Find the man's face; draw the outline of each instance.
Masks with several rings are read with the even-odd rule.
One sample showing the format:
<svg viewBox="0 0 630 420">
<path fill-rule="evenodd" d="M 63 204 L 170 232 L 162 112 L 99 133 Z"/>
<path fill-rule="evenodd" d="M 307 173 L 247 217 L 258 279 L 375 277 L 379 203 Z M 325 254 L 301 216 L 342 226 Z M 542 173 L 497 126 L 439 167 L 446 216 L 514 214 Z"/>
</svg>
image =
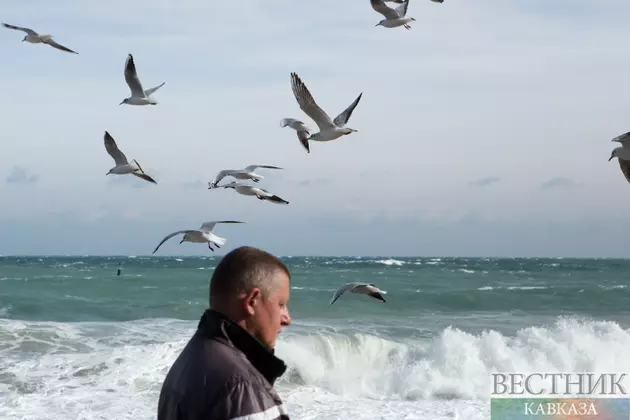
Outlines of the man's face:
<svg viewBox="0 0 630 420">
<path fill-rule="evenodd" d="M 290 291 L 289 278 L 284 272 L 278 270 L 274 275 L 273 283 L 278 287 L 267 296 L 261 293 L 258 297 L 251 323 L 253 328 L 254 334 L 260 341 L 271 349 L 275 348 L 275 343 L 281 331 L 282 326 L 286 326 L 290 325 L 291 321 L 287 305 L 289 298 Z"/>
</svg>

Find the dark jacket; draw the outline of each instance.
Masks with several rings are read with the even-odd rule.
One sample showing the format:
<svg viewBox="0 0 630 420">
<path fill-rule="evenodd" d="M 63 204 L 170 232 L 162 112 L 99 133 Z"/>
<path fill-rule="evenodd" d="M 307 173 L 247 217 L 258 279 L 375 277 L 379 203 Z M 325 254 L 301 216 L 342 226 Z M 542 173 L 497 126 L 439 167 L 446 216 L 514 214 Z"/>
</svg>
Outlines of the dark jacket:
<svg viewBox="0 0 630 420">
<path fill-rule="evenodd" d="M 289 420 L 281 400 L 273 388 L 274 381 L 283 374 L 287 366 L 262 344 L 245 330 L 216 311 L 207 310 L 201 318 L 197 330 L 170 369 L 163 384 L 159 398 L 157 420 Z"/>
</svg>

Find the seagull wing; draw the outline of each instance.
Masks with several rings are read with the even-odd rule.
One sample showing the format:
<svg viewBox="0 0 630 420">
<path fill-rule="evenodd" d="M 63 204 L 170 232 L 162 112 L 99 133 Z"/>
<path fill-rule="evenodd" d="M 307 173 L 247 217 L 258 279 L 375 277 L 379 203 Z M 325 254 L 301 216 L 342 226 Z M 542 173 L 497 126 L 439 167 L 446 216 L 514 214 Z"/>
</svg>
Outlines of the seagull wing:
<svg viewBox="0 0 630 420">
<path fill-rule="evenodd" d="M 309 132 L 305 131 L 297 131 L 297 136 L 300 142 L 309 154 L 310 153 L 310 149 L 308 141 L 308 139 L 310 136 Z"/>
<path fill-rule="evenodd" d="M 304 124 L 302 121 L 291 118 L 283 118 L 280 122 L 280 126 L 282 127 L 291 126 L 292 129 L 294 125 L 299 124 Z"/>
<path fill-rule="evenodd" d="M 297 131 L 305 131 L 309 133 L 310 133 L 311 129 L 305 125 L 302 121 L 291 118 L 285 118 L 280 121 L 280 126 L 284 128 L 284 127 L 288 126 L 293 129 Z"/>
<path fill-rule="evenodd" d="M 630 161 L 628 161 L 618 158 L 619 164 L 622 172 L 627 181 L 630 183 Z"/>
<path fill-rule="evenodd" d="M 39 36 L 39 34 L 33 30 L 28 28 L 20 27 L 4 23 L 2 23 L 3 26 L 9 29 L 17 30 L 22 31 L 32 36 Z"/>
<path fill-rule="evenodd" d="M 406 0 L 399 6 L 395 9 L 395 11 L 400 18 L 404 18 L 407 12 L 409 1 L 410 0 Z"/>
<path fill-rule="evenodd" d="M 132 172 L 132 174 L 140 178 L 153 183 L 157 185 L 157 182 L 151 177 L 143 172 L 141 173 L 136 172 Z"/>
<path fill-rule="evenodd" d="M 291 73 L 292 90 L 300 108 L 304 112 L 314 121 L 315 121 L 321 131 L 326 129 L 330 129 L 335 127 L 333 122 L 323 109 L 318 106 L 308 89 L 296 73 Z"/>
<path fill-rule="evenodd" d="M 335 291 L 331 300 L 329 304 L 329 306 L 331 305 L 345 293 L 361 285 L 361 283 L 353 282 L 352 283 L 348 283 L 342 286 Z"/>
<path fill-rule="evenodd" d="M 280 204 L 289 204 L 289 202 L 274 194 L 266 197 L 265 200 L 275 203 Z"/>
<path fill-rule="evenodd" d="M 152 253 L 153 254 L 158 250 L 161 245 L 169 239 L 179 234 L 184 234 L 189 232 L 193 232 L 195 230 L 181 230 L 172 233 L 163 238 L 159 244 L 157 246 Z"/>
<path fill-rule="evenodd" d="M 370 0 L 371 5 L 373 9 L 377 12 L 381 14 L 387 19 L 391 20 L 396 19 L 400 17 L 397 11 L 389 7 L 381 0 Z"/>
<path fill-rule="evenodd" d="M 620 135 L 612 139 L 613 142 L 617 142 L 621 143 L 623 147 L 630 147 L 630 132 L 626 132 L 626 133 Z"/>
<path fill-rule="evenodd" d="M 350 118 L 354 110 L 358 104 L 362 96 L 362 92 L 348 108 L 347 108 L 334 119 L 334 124 L 341 128 L 344 127 Z"/>
<path fill-rule="evenodd" d="M 215 177 L 213 181 L 210 185 L 212 186 L 216 186 L 223 178 L 230 175 L 231 171 L 232 170 L 221 170 Z"/>
<path fill-rule="evenodd" d="M 47 37 L 42 39 L 42 42 L 46 44 L 59 50 L 75 54 L 79 54 L 77 52 L 70 49 L 62 45 L 57 43 L 52 37 Z"/>
<path fill-rule="evenodd" d="M 126 82 L 131 90 L 132 96 L 141 97 L 146 97 L 140 81 L 137 75 L 137 72 L 132 54 L 129 54 L 126 61 L 124 74 Z"/>
<path fill-rule="evenodd" d="M 257 169 L 257 168 L 270 169 L 283 169 L 283 168 L 275 166 L 267 165 L 250 165 L 248 166 L 243 169 L 247 172 L 251 172 Z"/>
<path fill-rule="evenodd" d="M 117 165 L 123 165 L 128 163 L 127 159 L 123 152 L 121 152 L 112 136 L 105 130 L 104 140 L 105 148 L 108 153 L 114 160 Z"/>
<path fill-rule="evenodd" d="M 364 291 L 361 292 L 365 294 L 366 294 L 372 298 L 374 299 L 385 303 L 386 302 L 383 296 L 382 295 L 388 293 L 385 291 L 381 290 L 373 284 L 372 283 L 368 284 L 364 287 Z"/>
<path fill-rule="evenodd" d="M 145 96 L 149 96 L 155 92 L 163 86 L 165 85 L 165 82 L 164 82 L 159 85 L 152 88 L 148 89 L 145 91 L 144 92 Z"/>
<path fill-rule="evenodd" d="M 217 223 L 244 223 L 246 222 L 229 220 L 225 220 L 223 221 L 212 221 L 204 222 L 201 226 L 199 230 L 208 232 L 212 232 Z"/>
</svg>

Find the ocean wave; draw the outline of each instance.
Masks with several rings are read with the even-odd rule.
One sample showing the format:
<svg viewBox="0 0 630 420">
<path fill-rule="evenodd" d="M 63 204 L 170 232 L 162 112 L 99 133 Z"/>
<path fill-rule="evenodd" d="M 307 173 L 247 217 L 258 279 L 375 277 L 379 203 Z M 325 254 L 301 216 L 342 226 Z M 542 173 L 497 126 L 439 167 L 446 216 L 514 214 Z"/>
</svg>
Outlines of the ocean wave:
<svg viewBox="0 0 630 420">
<path fill-rule="evenodd" d="M 357 333 L 348 335 L 323 333 L 292 337 L 279 343 L 277 354 L 285 359 L 290 369 L 282 381 L 297 386 L 315 386 L 346 397 L 388 398 L 406 400 L 463 398 L 468 399 L 487 399 L 491 389 L 490 374 L 494 372 L 529 371 L 559 372 L 576 371 L 608 372 L 630 370 L 630 361 L 625 356 L 630 340 L 630 332 L 613 322 L 595 322 L 561 317 L 552 327 L 532 327 L 521 330 L 513 337 L 505 336 L 494 330 L 475 335 L 453 328 L 448 328 L 435 338 L 413 342 L 398 342 L 365 333 Z"/>
<path fill-rule="evenodd" d="M 561 317 L 556 323 L 547 327 L 531 327 L 520 330 L 513 336 L 506 336 L 494 330 L 472 335 L 456 328 L 446 328 L 433 338 L 405 341 L 398 341 L 366 332 L 322 332 L 317 330 L 281 337 L 275 353 L 288 364 L 288 370 L 277 384 L 284 396 L 312 391 L 317 395 L 342 401 L 389 401 L 387 404 L 428 401 L 477 401 L 485 404 L 491 388 L 490 376 L 491 372 L 530 371 L 559 372 L 583 371 L 606 372 L 630 370 L 627 349 L 630 345 L 630 332 L 613 322 L 599 322 Z M 104 418 L 151 419 L 164 376 L 194 330 L 195 323 L 163 319 L 119 323 L 61 323 L 0 320 L 0 395 L 3 399 L 0 418 Z"/>
<path fill-rule="evenodd" d="M 404 261 L 393 259 L 389 258 L 391 259 L 379 260 L 374 261 L 374 262 L 382 264 L 392 266 L 390 265 L 401 266 L 405 264 L 405 261 Z"/>
<path fill-rule="evenodd" d="M 328 265 L 341 265 L 339 266 L 353 265 L 370 266 L 375 264 L 391 266 L 402 266 L 410 261 L 404 261 L 404 260 L 389 258 L 372 259 L 368 259 L 361 257 L 355 258 L 338 258 L 328 259 L 322 262 L 316 260 L 312 262 L 305 259 L 304 263 L 311 263 L 311 265 L 317 265 L 321 264 Z"/>
</svg>

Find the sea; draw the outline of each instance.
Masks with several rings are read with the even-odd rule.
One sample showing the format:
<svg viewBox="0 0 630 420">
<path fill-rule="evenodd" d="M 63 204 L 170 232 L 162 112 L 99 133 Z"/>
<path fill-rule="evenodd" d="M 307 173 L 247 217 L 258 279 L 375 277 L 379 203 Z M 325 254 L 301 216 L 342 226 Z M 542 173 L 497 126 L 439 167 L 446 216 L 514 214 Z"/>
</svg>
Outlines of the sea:
<svg viewBox="0 0 630 420">
<path fill-rule="evenodd" d="M 386 256 L 382 257 L 283 257 L 292 274 L 289 308 L 293 320 L 278 339 L 276 353 L 289 367 L 275 385 L 292 419 L 490 419 L 491 372 L 630 372 L 630 260 L 582 259 L 407 258 Z M 155 420 L 159 391 L 168 369 L 194 331 L 208 300 L 208 283 L 219 257 L 70 257 L 0 257 L 0 419 L 8 420 L 128 419 L 133 420 Z M 347 293 L 329 307 L 333 291 L 345 282 L 372 282 L 385 291 L 385 304 L 363 295 Z"/>
</svg>

